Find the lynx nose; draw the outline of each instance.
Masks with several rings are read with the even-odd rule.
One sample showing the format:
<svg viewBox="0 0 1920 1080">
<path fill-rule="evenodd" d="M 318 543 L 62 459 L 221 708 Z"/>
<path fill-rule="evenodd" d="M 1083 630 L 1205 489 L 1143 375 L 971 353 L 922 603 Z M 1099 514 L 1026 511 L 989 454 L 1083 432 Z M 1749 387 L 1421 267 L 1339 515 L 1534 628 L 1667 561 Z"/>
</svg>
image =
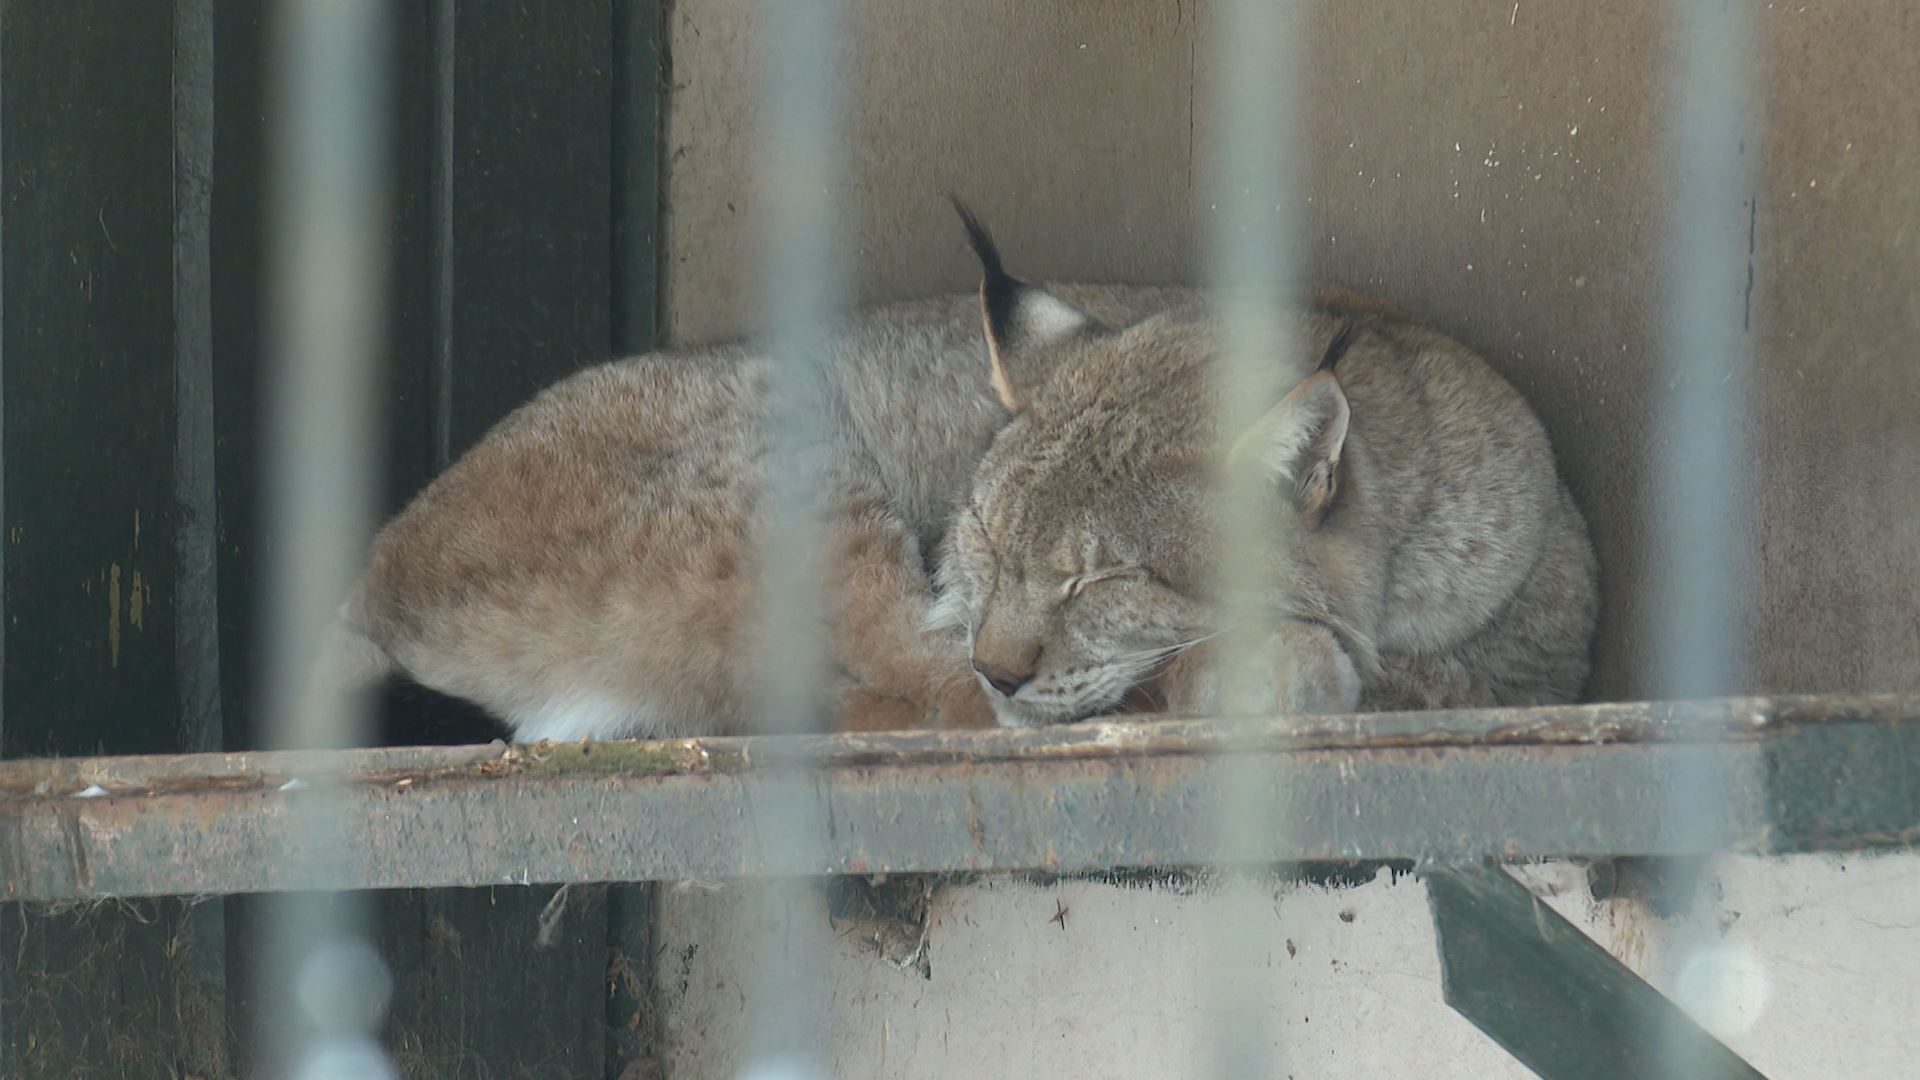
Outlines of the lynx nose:
<svg viewBox="0 0 1920 1080">
<path fill-rule="evenodd" d="M 1010 698 L 1033 678 L 1032 672 L 1020 674 L 976 658 L 972 660 L 972 668 L 995 690 L 1003 696 Z"/>
</svg>

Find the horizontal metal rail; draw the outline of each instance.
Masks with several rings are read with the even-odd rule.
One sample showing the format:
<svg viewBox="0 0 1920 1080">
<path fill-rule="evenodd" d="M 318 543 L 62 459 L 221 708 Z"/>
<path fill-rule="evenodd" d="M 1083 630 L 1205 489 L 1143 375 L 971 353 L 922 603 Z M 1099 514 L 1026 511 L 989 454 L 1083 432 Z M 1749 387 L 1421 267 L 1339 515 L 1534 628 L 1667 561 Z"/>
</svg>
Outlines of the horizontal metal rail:
<svg viewBox="0 0 1920 1080">
<path fill-rule="evenodd" d="M 31 760 L 0 763 L 0 899 L 49 901 L 118 896 L 758 877 L 765 875 L 1190 866 L 1218 861 L 1217 802 L 1230 756 L 1258 758 L 1277 792 L 1272 823 L 1254 823 L 1259 861 L 1407 858 L 1452 865 L 1493 857 L 1785 852 L 1920 844 L 1920 696 L 1784 698 L 1302 718 L 1241 724 L 1229 752 L 1220 722 L 1174 720 L 1089 724 L 1043 729 L 452 748 Z M 750 808 L 776 796 L 801 799 L 830 827 L 809 857 L 759 836 Z M 1682 829 L 1663 819 L 1662 789 L 1709 760 L 1731 781 L 1704 820 Z M 343 828 L 331 877 L 321 877 L 298 849 L 297 808 L 306 799 L 340 800 Z"/>
</svg>

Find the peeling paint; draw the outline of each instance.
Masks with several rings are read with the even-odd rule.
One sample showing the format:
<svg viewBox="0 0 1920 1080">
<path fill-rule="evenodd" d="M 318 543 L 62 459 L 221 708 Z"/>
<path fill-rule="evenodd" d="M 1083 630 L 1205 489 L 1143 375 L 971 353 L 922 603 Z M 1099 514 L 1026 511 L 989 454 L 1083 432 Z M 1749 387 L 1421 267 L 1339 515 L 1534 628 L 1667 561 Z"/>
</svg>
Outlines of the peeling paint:
<svg viewBox="0 0 1920 1080">
<path fill-rule="evenodd" d="M 136 568 L 133 572 L 129 600 L 129 610 L 128 621 L 135 630 L 143 630 L 143 619 L 146 596 L 151 587 L 143 584 L 141 573 Z"/>
</svg>

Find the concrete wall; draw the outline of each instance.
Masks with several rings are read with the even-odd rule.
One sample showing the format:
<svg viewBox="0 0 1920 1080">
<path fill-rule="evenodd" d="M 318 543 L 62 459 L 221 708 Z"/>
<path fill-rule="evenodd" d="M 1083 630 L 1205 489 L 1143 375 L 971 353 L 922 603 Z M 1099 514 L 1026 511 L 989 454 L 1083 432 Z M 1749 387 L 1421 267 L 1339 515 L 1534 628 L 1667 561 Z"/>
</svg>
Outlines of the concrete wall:
<svg viewBox="0 0 1920 1080">
<path fill-rule="evenodd" d="M 1597 538 L 1607 597 L 1593 694 L 1610 698 L 1642 696 L 1651 542 L 1646 514 L 1659 309 L 1666 45 L 1663 0 L 1587 5 L 1529 0 L 1322 0 L 1307 4 L 1311 270 L 1320 277 L 1374 290 L 1422 314 L 1487 354 L 1541 409 Z M 1904 0 L 1765 5 L 1757 26 L 1766 90 L 1753 244 L 1752 344 L 1758 360 L 1754 530 L 1742 541 L 1752 561 L 1749 688 L 1789 692 L 1920 688 L 1920 182 L 1920 10 Z M 845 58 L 850 81 L 850 245 L 859 297 L 875 301 L 971 287 L 975 275 L 940 192 L 964 192 L 994 224 L 1015 266 L 1030 277 L 1191 281 L 1205 221 L 1204 173 L 1209 131 L 1204 85 L 1211 6 L 1202 0 L 854 0 Z M 671 14 L 666 326 L 680 340 L 712 339 L 748 328 L 756 310 L 755 125 L 760 50 L 750 0 L 676 0 Z"/>
<path fill-rule="evenodd" d="M 817 1058 L 835 1080 L 1163 1080 L 1205 1076 L 1206 1016 L 1216 1000 L 1201 963 L 1225 906 L 1219 898 L 1079 882 L 1048 887 L 1002 882 L 935 894 L 929 929 L 930 979 L 888 964 L 854 934 L 838 937 L 819 982 L 828 1019 Z M 1914 1019 L 1920 1012 L 1920 856 L 1892 858 L 1735 859 L 1720 868 L 1709 890 L 1719 937 L 1691 978 L 1674 969 L 1669 929 L 1623 905 L 1591 903 L 1579 874 L 1562 865 L 1532 868 L 1523 876 L 1553 906 L 1671 997 L 1705 981 L 1723 989 L 1693 1002 L 1694 1015 L 1771 1080 L 1912 1080 Z M 1260 1080 L 1526 1080 L 1533 1075 L 1442 1003 L 1437 952 L 1422 884 L 1384 874 L 1370 884 L 1338 891 L 1306 886 L 1275 890 L 1269 932 L 1246 946 L 1264 958 L 1275 1067 Z M 668 1080 L 731 1080 L 742 1075 L 753 1019 L 764 1004 L 754 983 L 756 936 L 740 932 L 748 908 L 741 889 L 684 887 L 665 896 L 657 978 Z"/>
<path fill-rule="evenodd" d="M 1648 480 L 1661 452 L 1650 431 L 1657 400 L 1667 47 L 1663 0 L 1588 5 L 1543 0 L 1318 0 L 1308 5 L 1310 261 L 1315 276 L 1373 290 L 1422 314 L 1486 354 L 1541 410 L 1599 545 L 1606 599 L 1593 696 L 1645 695 L 1644 629 L 1652 609 Z M 1920 689 L 1920 49 L 1920 10 L 1906 0 L 1756 4 L 1764 94 L 1757 191 L 1726 194 L 1753 203 L 1751 341 L 1756 361 L 1753 529 L 1729 538 L 1749 561 L 1746 689 L 1801 692 Z M 958 190 L 990 219 L 1019 273 L 1053 279 L 1192 281 L 1205 228 L 1206 56 L 1212 9 L 1204 0 L 855 0 L 845 62 L 851 82 L 849 240 L 859 298 L 874 301 L 972 287 L 975 273 L 939 193 Z M 1189 957 L 1212 900 L 1081 884 L 1048 890 L 1003 883 L 948 895 L 934 912 L 931 983 L 891 969 L 842 941 L 832 967 L 831 1059 L 836 1077 L 1194 1076 L 1202 989 Z M 1717 906 L 1749 997 L 1726 1004 L 1725 1035 L 1772 1077 L 1908 1077 L 1897 1046 L 1920 1009 L 1920 855 L 1886 860 L 1737 861 L 1724 868 Z M 1381 882 L 1343 894 L 1299 890 L 1275 897 L 1274 978 L 1294 1076 L 1484 1078 L 1526 1075 L 1442 1006 L 1420 886 Z M 755 88 L 762 52 L 750 0 L 675 0 L 671 20 L 666 326 L 678 340 L 708 340 L 748 329 L 756 310 Z M 663 909 L 665 1033 L 675 1080 L 736 1075 L 753 963 L 732 931 L 730 892 L 672 892 Z M 1658 983 L 1662 927 L 1580 905 L 1571 891 L 1557 902 Z M 1064 929 L 1048 921 L 1058 901 L 1072 909 Z"/>
</svg>

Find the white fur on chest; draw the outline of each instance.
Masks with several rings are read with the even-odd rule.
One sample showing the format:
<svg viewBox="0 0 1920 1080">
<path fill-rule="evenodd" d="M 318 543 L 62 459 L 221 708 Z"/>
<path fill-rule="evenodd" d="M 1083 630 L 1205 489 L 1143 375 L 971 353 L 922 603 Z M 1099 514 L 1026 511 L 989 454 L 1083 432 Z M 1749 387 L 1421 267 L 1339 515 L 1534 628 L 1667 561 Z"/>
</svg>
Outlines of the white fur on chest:
<svg viewBox="0 0 1920 1080">
<path fill-rule="evenodd" d="M 657 736 L 670 726 L 663 711 L 647 703 L 625 701 L 606 694 L 585 690 L 554 698 L 517 711 L 509 719 L 518 742 L 600 740 Z"/>
</svg>

